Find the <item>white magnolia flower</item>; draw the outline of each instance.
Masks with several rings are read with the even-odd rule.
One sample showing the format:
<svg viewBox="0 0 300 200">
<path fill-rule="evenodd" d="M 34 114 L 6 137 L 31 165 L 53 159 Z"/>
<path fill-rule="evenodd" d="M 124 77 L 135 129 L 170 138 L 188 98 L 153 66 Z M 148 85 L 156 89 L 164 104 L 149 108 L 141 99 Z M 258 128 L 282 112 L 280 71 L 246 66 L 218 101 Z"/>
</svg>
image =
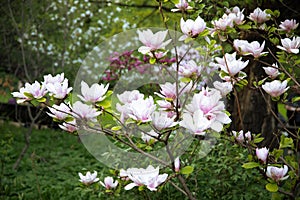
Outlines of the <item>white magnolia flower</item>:
<svg viewBox="0 0 300 200">
<path fill-rule="evenodd" d="M 93 102 L 91 103 L 99 102 L 105 99 L 105 93 L 107 92 L 109 85 L 108 83 L 105 87 L 102 83 L 101 85 L 96 83 L 89 87 L 88 84 L 83 81 L 81 83 L 81 90 L 82 96 L 80 95 L 77 96 L 82 100 L 86 102 Z"/>
<path fill-rule="evenodd" d="M 92 173 L 88 171 L 85 176 L 84 174 L 83 176 L 83 174 L 79 172 L 78 174 L 80 178 L 80 180 L 79 181 L 86 185 L 90 185 L 91 184 L 99 181 L 99 178 L 97 178 L 97 173 L 95 170 L 94 173 Z"/>
</svg>

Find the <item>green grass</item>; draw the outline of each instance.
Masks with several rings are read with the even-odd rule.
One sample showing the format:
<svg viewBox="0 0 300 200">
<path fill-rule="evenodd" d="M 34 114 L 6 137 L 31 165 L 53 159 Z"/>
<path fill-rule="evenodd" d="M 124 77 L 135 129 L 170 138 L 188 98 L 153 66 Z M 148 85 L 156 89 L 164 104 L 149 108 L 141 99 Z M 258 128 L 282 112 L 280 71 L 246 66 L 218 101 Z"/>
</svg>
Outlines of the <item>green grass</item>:
<svg viewBox="0 0 300 200">
<path fill-rule="evenodd" d="M 109 175 L 109 169 L 95 159 L 85 148 L 80 142 L 77 137 L 58 130 L 34 130 L 31 139 L 31 144 L 17 171 L 12 169 L 13 165 L 22 149 L 24 144 L 24 140 L 23 133 L 28 129 L 15 127 L 5 123 L 0 125 L 0 159 L 1 163 L 0 180 L 0 199 L 61 199 L 74 200 L 81 199 L 85 200 L 94 199 L 134 199 L 185 199 L 172 185 L 166 184 L 161 192 L 152 192 L 148 191 L 140 192 L 136 189 L 129 191 L 125 191 L 121 188 L 121 196 L 118 198 L 104 194 L 104 188 L 99 186 L 84 189 L 80 187 L 78 173 L 87 170 L 93 171 L 94 170 L 98 171 L 98 176 L 102 181 L 105 176 Z M 224 143 L 219 141 L 218 145 L 205 157 L 197 161 L 194 166 L 195 169 L 193 175 L 188 178 L 189 186 L 191 190 L 196 192 L 198 197 L 204 199 L 270 199 L 270 195 L 264 188 L 264 182 L 255 170 L 246 170 L 241 167 L 242 163 L 246 161 L 246 157 L 245 150 L 233 146 L 229 143 Z"/>
</svg>

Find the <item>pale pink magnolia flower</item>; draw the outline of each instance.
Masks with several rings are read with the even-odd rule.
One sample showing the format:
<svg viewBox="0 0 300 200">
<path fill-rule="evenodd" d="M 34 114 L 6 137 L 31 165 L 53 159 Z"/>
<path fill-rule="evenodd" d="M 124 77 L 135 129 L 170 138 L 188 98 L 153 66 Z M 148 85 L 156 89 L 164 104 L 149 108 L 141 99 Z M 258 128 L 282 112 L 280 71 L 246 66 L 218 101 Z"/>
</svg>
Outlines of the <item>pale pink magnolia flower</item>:
<svg viewBox="0 0 300 200">
<path fill-rule="evenodd" d="M 152 115 L 152 123 L 153 127 L 159 131 L 160 131 L 166 128 L 170 128 L 175 126 L 179 123 L 175 122 L 174 121 L 174 117 L 170 118 L 169 116 L 168 118 L 168 113 L 166 112 L 161 111 L 159 112 L 154 112 Z"/>
<path fill-rule="evenodd" d="M 185 22 L 183 18 L 181 18 L 180 25 L 181 29 L 184 34 L 184 35 L 179 38 L 179 41 L 182 41 L 189 37 L 193 38 L 197 37 L 200 33 L 204 31 L 206 27 L 206 23 L 205 22 L 200 16 L 198 16 L 195 21 L 191 19 L 187 19 Z"/>
<path fill-rule="evenodd" d="M 299 54 L 297 53 L 299 53 L 300 41 L 300 37 L 296 36 L 298 37 L 293 37 L 292 41 L 290 38 L 281 39 L 281 42 L 282 46 L 279 46 L 279 45 L 276 47 L 289 53 Z"/>
<path fill-rule="evenodd" d="M 64 73 L 60 73 L 62 74 L 58 74 L 55 76 L 54 77 L 50 74 L 44 76 L 44 81 L 42 83 L 45 85 L 49 83 L 53 83 L 51 84 L 58 83 L 62 83 L 64 80 Z"/>
<path fill-rule="evenodd" d="M 111 177 L 109 176 L 104 178 L 104 184 L 101 180 L 100 183 L 100 184 L 108 190 L 116 188 L 118 184 L 118 181 L 117 180 L 113 181 L 115 180 Z"/>
<path fill-rule="evenodd" d="M 265 22 L 269 20 L 271 16 L 269 15 L 271 14 L 267 14 L 265 9 L 263 12 L 260 8 L 256 8 L 253 12 L 254 13 L 250 13 L 249 19 L 260 24 Z"/>
<path fill-rule="evenodd" d="M 246 141 L 246 142 L 251 141 L 252 137 L 251 139 L 251 133 L 252 132 L 248 131 L 245 133 L 244 134 L 243 130 L 242 130 L 238 132 L 236 131 L 232 131 L 233 135 L 238 142 L 242 143 Z M 246 136 L 246 140 L 245 138 Z"/>
<path fill-rule="evenodd" d="M 53 105 L 52 107 L 48 107 L 48 109 L 49 109 L 51 113 L 46 112 L 48 113 L 47 114 L 51 117 L 59 120 L 63 120 L 65 119 L 69 116 L 70 112 L 70 110 L 69 106 L 64 103 L 62 103 L 58 106 L 59 105 Z"/>
<path fill-rule="evenodd" d="M 263 67 L 263 68 L 265 72 L 271 79 L 275 79 L 280 73 L 278 69 L 278 67 L 277 63 L 275 63 L 271 66 L 273 67 Z"/>
<path fill-rule="evenodd" d="M 117 96 L 120 102 L 124 104 L 130 103 L 135 100 L 142 99 L 144 98 L 144 94 L 141 93 L 137 90 L 134 90 L 130 91 L 126 91 L 121 94 L 117 94 Z"/>
<path fill-rule="evenodd" d="M 288 171 L 288 168 L 285 164 L 282 169 L 282 166 L 281 168 L 272 166 L 268 166 L 267 169 L 266 175 L 270 178 L 277 182 L 284 180 L 286 180 L 289 176 L 290 175 L 284 176 L 286 175 Z"/>
<path fill-rule="evenodd" d="M 244 9 L 241 11 L 239 7 L 236 6 L 231 9 L 226 8 L 226 13 L 227 13 L 229 18 L 236 24 L 239 25 L 244 23 L 244 15 L 243 13 Z"/>
<path fill-rule="evenodd" d="M 191 6 L 189 6 L 188 2 L 185 0 L 179 0 L 179 3 L 175 4 L 176 9 L 171 9 L 172 12 L 183 11 L 185 11 L 193 9 Z"/>
<path fill-rule="evenodd" d="M 92 121 L 96 121 L 96 117 L 100 115 L 101 113 L 101 112 L 94 108 L 90 105 L 85 104 L 80 101 L 76 101 L 71 108 L 72 112 L 72 115 L 76 118 L 90 120 Z"/>
<path fill-rule="evenodd" d="M 254 41 L 250 43 L 248 41 L 244 40 L 235 39 L 233 43 L 234 43 L 234 48 L 243 55 L 251 55 L 255 58 L 257 58 L 268 53 L 269 52 L 263 52 L 264 47 L 265 45 L 265 41 L 264 41 L 261 46 L 259 43 L 260 42 Z"/>
<path fill-rule="evenodd" d="M 72 87 L 68 87 L 68 79 L 64 79 L 64 81 L 60 83 L 61 82 L 50 83 L 44 84 L 47 89 L 52 96 L 58 99 L 62 99 L 66 97 L 67 93 L 68 95 L 72 89 Z"/>
<path fill-rule="evenodd" d="M 57 125 L 62 129 L 68 132 L 72 133 L 76 131 L 77 131 L 77 126 L 76 121 L 74 118 L 73 120 L 68 122 L 65 122 L 62 124 Z"/>
<path fill-rule="evenodd" d="M 257 158 L 263 162 L 265 164 L 266 164 L 268 155 L 269 154 L 269 150 L 265 147 L 263 148 L 256 148 L 256 154 Z"/>
<path fill-rule="evenodd" d="M 211 121 L 206 118 L 202 110 L 199 109 L 192 113 L 187 112 L 182 115 L 182 121 L 179 122 L 179 125 L 191 131 L 193 133 L 191 134 L 200 135 L 205 135 L 205 130 L 207 130 L 211 125 Z"/>
<path fill-rule="evenodd" d="M 162 111 L 166 111 L 167 115 L 167 117 L 172 118 L 176 115 L 176 112 L 174 111 L 174 107 L 170 101 L 162 100 L 157 100 L 156 102 L 159 106 L 158 110 Z"/>
<path fill-rule="evenodd" d="M 242 58 L 236 59 L 236 52 L 232 53 L 234 54 L 228 54 L 227 52 L 223 58 L 216 57 L 215 59 L 217 62 L 218 64 L 216 65 L 222 69 L 220 70 L 222 70 L 227 73 L 231 76 L 235 76 L 237 74 L 247 66 L 249 62 L 249 60 L 245 61 L 246 62 L 242 61 Z"/>
<path fill-rule="evenodd" d="M 82 96 L 80 95 L 77 96 L 82 100 L 86 102 L 93 102 L 91 103 L 99 102 L 105 99 L 105 93 L 107 92 L 109 85 L 108 83 L 105 87 L 102 83 L 101 85 L 96 83 L 91 85 L 91 87 L 87 86 L 89 85 L 83 81 L 81 83 L 81 90 Z"/>
<path fill-rule="evenodd" d="M 227 114 L 225 112 L 225 104 L 221 100 L 222 97 L 219 91 L 215 89 L 203 88 L 198 94 L 194 94 L 191 103 L 186 106 L 186 110 L 191 113 L 193 113 L 197 111 L 197 110 L 201 110 L 203 113 L 204 117 L 205 117 L 209 120 L 210 124 L 210 128 L 216 131 L 221 131 L 223 128 L 223 124 L 227 124 L 231 122 L 231 120 Z M 199 111 L 198 116 L 200 115 L 201 117 L 201 111 L 200 113 Z"/>
<path fill-rule="evenodd" d="M 22 103 L 29 100 L 36 99 L 40 99 L 46 95 L 47 91 L 45 87 L 38 82 L 36 80 L 33 84 L 25 83 L 25 87 L 20 88 L 20 92 L 14 92 L 12 93 L 13 97 L 18 98 L 17 101 L 17 103 Z"/>
<path fill-rule="evenodd" d="M 280 29 L 278 29 L 286 32 L 289 33 L 293 30 L 294 30 L 298 27 L 299 23 L 298 22 L 297 24 L 295 19 L 290 20 L 286 19 L 285 21 L 281 22 L 280 26 L 279 24 Z"/>
<path fill-rule="evenodd" d="M 180 161 L 179 157 L 176 157 L 175 161 L 174 159 L 174 166 L 175 172 L 179 172 L 180 170 Z"/>
<path fill-rule="evenodd" d="M 277 97 L 284 93 L 285 92 L 290 88 L 288 87 L 287 86 L 287 80 L 286 80 L 282 82 L 278 80 L 275 80 L 271 82 L 266 82 L 266 83 L 262 85 L 262 87 L 265 91 L 266 92 L 273 97 Z"/>
<path fill-rule="evenodd" d="M 231 82 L 223 82 L 215 81 L 214 83 L 213 81 L 213 85 L 219 92 L 220 90 L 221 95 L 224 97 L 232 91 L 233 87 Z"/>
<path fill-rule="evenodd" d="M 213 31 L 212 29 L 212 33 L 213 33 L 217 30 L 225 31 L 227 27 L 233 27 L 234 25 L 234 20 L 233 16 L 230 16 L 226 14 L 225 13 L 222 17 L 217 20 L 213 20 L 212 23 L 214 27 Z"/>
<path fill-rule="evenodd" d="M 156 93 L 159 97 L 168 99 L 169 100 L 175 100 L 177 98 L 176 89 L 176 83 L 165 82 L 167 83 L 163 84 L 160 84 L 160 89 L 161 87 L 160 93 L 162 94 Z M 187 93 L 193 89 L 192 87 L 193 87 L 192 81 L 187 84 L 187 83 L 180 82 L 178 89 L 178 96 L 180 96 L 186 93 Z"/>
<path fill-rule="evenodd" d="M 94 173 L 92 173 L 88 171 L 85 176 L 84 174 L 83 176 L 83 174 L 79 172 L 78 174 L 80 178 L 80 180 L 79 181 L 86 185 L 90 185 L 94 183 L 99 181 L 99 178 L 97 178 L 97 173 L 95 170 Z"/>
<path fill-rule="evenodd" d="M 157 140 L 156 138 L 160 135 L 153 130 L 149 131 L 151 132 L 143 133 L 143 132 L 141 133 L 142 137 L 141 138 L 144 142 L 148 143 L 151 141 L 149 140 L 157 141 Z"/>
<path fill-rule="evenodd" d="M 124 190 L 129 190 L 136 186 L 145 186 L 151 191 L 156 191 L 158 186 L 162 183 L 166 181 L 168 174 L 164 173 L 165 174 L 159 174 L 159 167 L 155 168 L 151 165 L 149 165 L 146 169 L 142 168 L 130 168 L 125 171 L 122 172 L 122 177 L 127 176 L 134 183 L 131 183 L 125 186 Z M 121 173 L 120 171 L 120 175 L 121 177 Z"/>
<path fill-rule="evenodd" d="M 158 31 L 157 33 L 153 34 L 153 32 L 149 29 L 141 31 L 139 30 L 137 31 L 139 38 L 139 40 L 146 46 L 143 46 L 139 47 L 138 51 L 143 54 L 148 54 L 152 51 L 154 51 L 160 49 L 164 49 L 171 41 L 171 39 L 168 40 L 164 42 L 168 32 L 168 30 L 164 31 Z"/>
<path fill-rule="evenodd" d="M 179 65 L 178 70 L 178 74 L 183 77 L 187 77 L 198 76 L 200 75 L 202 70 L 202 66 L 197 65 L 195 61 L 194 60 L 191 60 L 187 61 L 182 61 Z M 177 65 L 175 62 L 172 66 L 175 71 L 177 67 Z"/>
<path fill-rule="evenodd" d="M 128 114 L 129 117 L 137 121 L 146 122 L 148 122 L 152 120 L 151 114 L 155 111 L 156 107 L 156 106 L 154 103 L 153 97 L 151 96 L 145 99 L 140 99 L 133 101 L 129 104 L 125 104 L 124 106 L 128 106 L 128 111 L 130 111 Z"/>
</svg>

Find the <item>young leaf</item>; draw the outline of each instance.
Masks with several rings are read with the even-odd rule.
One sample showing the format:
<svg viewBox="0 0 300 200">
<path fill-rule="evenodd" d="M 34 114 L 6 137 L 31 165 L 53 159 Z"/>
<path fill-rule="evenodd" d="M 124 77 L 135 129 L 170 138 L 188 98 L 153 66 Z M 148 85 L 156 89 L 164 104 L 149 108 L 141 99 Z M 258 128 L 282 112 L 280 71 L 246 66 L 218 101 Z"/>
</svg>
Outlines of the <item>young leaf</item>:
<svg viewBox="0 0 300 200">
<path fill-rule="evenodd" d="M 277 192 L 278 190 L 278 185 L 275 183 L 267 183 L 269 184 L 265 184 L 267 185 L 265 186 L 268 191 L 271 192 Z"/>
<path fill-rule="evenodd" d="M 248 169 L 255 168 L 259 166 L 259 163 L 253 162 L 247 162 L 249 163 L 244 163 L 242 166 L 243 168 Z"/>
<path fill-rule="evenodd" d="M 192 166 L 186 166 L 180 170 L 180 173 L 187 175 L 192 173 L 194 169 Z"/>
</svg>

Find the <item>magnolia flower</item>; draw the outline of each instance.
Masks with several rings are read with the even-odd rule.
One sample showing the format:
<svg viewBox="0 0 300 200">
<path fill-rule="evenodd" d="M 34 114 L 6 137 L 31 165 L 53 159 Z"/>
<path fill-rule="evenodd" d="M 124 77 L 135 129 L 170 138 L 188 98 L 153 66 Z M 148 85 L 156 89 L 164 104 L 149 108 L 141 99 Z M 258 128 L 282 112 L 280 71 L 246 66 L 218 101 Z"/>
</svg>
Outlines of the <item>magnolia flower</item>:
<svg viewBox="0 0 300 200">
<path fill-rule="evenodd" d="M 76 131 L 77 129 L 76 121 L 74 118 L 72 121 L 65 122 L 61 125 L 62 124 L 57 125 L 62 129 L 68 132 L 72 133 Z"/>
<path fill-rule="evenodd" d="M 299 53 L 300 41 L 300 37 L 296 36 L 298 37 L 293 37 L 292 41 L 290 38 L 281 39 L 281 42 L 282 46 L 279 46 L 279 45 L 276 47 L 289 53 L 299 54 L 297 53 Z"/>
<path fill-rule="evenodd" d="M 240 40 L 236 39 L 233 43 L 234 43 L 234 48 L 243 55 L 251 55 L 255 58 L 257 58 L 261 56 L 262 55 L 267 54 L 267 52 L 262 52 L 264 48 L 265 44 L 265 41 L 264 41 L 261 46 L 259 43 L 260 42 L 254 41 L 250 43 L 248 41 L 244 40 Z"/>
<path fill-rule="evenodd" d="M 236 52 L 232 53 L 234 54 L 228 54 L 227 52 L 223 58 L 216 57 L 215 59 L 217 62 L 218 63 L 217 66 L 219 66 L 221 69 L 222 70 L 232 76 L 234 76 L 238 73 L 248 65 L 249 60 L 245 61 L 246 62 L 242 61 L 242 58 L 241 58 L 237 60 L 236 57 Z"/>
<path fill-rule="evenodd" d="M 277 63 L 276 63 L 271 66 L 273 67 L 263 67 L 263 68 L 265 72 L 271 79 L 275 79 L 280 73 L 278 69 L 278 67 Z"/>
<path fill-rule="evenodd" d="M 60 82 L 49 83 L 45 84 L 45 86 L 50 93 L 50 95 L 54 95 L 52 96 L 58 99 L 62 99 L 66 97 L 65 96 L 72 90 L 72 87 L 69 87 L 68 89 L 68 79 L 64 79 L 64 81 L 60 83 Z"/>
<path fill-rule="evenodd" d="M 88 84 L 83 81 L 81 83 L 81 92 L 83 96 L 79 95 L 78 96 L 80 99 L 86 102 L 93 102 L 91 103 L 99 102 L 105 99 L 105 96 L 104 96 L 108 89 L 109 85 L 108 83 L 105 87 L 102 83 L 101 85 L 95 83 L 90 87 L 89 88 Z"/>
<path fill-rule="evenodd" d="M 168 176 L 168 174 L 159 174 L 159 167 L 155 168 L 153 166 L 149 165 L 146 169 L 140 168 L 130 168 L 125 171 L 123 169 L 122 174 L 120 170 L 120 176 L 125 177 L 127 176 L 134 183 L 131 183 L 125 186 L 124 190 L 129 190 L 136 186 L 145 186 L 151 191 L 156 191 L 158 186 L 166 180 Z"/>
<path fill-rule="evenodd" d="M 146 46 L 142 46 L 137 50 L 141 53 L 144 54 L 148 54 L 152 51 L 154 51 L 158 49 L 164 49 L 171 41 L 171 39 L 170 39 L 165 42 L 164 41 L 167 35 L 168 30 L 164 31 L 159 31 L 156 33 L 154 35 L 150 29 L 146 29 L 148 30 L 140 31 L 139 30 L 137 31 L 139 38 L 139 40 Z"/>
<path fill-rule="evenodd" d="M 135 90 L 131 91 L 126 91 L 121 94 L 117 94 L 117 96 L 120 102 L 124 104 L 130 103 L 135 100 L 142 99 L 144 98 L 144 94 L 140 93 L 138 90 Z"/>
<path fill-rule="evenodd" d="M 232 91 L 233 87 L 231 82 L 222 82 L 217 81 L 213 82 L 214 87 L 219 91 L 220 91 L 221 95 L 224 97 L 229 93 Z"/>
<path fill-rule="evenodd" d="M 215 89 L 203 88 L 198 94 L 194 94 L 191 103 L 186 106 L 186 110 L 190 113 L 198 112 L 196 111 L 200 109 L 203 113 L 204 117 L 208 119 L 210 124 L 210 128 L 211 128 L 216 131 L 221 131 L 223 127 L 223 124 L 227 124 L 231 122 L 231 120 L 227 114 L 225 112 L 225 107 L 224 102 L 220 101 L 222 97 L 219 91 Z M 196 114 L 201 116 L 201 112 L 200 112 Z M 191 119 L 191 115 L 190 117 L 186 118 L 187 119 Z M 197 126 L 196 124 L 195 127 Z"/>
<path fill-rule="evenodd" d="M 191 60 L 187 61 L 183 61 L 179 64 L 178 73 L 180 76 L 187 77 L 191 77 L 196 76 L 197 78 L 200 74 L 202 69 L 202 66 L 198 66 L 194 60 Z M 177 66 L 177 64 L 175 63 L 172 65 L 175 70 L 176 70 Z"/>
<path fill-rule="evenodd" d="M 154 138 L 159 136 L 158 132 L 157 134 L 154 130 L 149 131 L 151 132 L 143 133 L 143 132 L 141 133 L 142 135 L 141 139 L 145 142 L 148 143 L 150 142 L 150 140 L 156 141 L 158 139 Z"/>
<path fill-rule="evenodd" d="M 25 83 L 25 87 L 20 88 L 20 92 L 14 92 L 12 93 L 13 97 L 14 97 L 18 98 L 17 103 L 22 103 L 29 100 L 36 99 L 41 99 L 47 92 L 46 88 L 38 82 L 36 80 L 33 84 Z"/>
<path fill-rule="evenodd" d="M 109 177 L 105 177 L 104 180 L 104 184 L 101 180 L 100 183 L 100 184 L 108 190 L 116 188 L 118 184 L 118 182 L 116 179 L 114 183 L 114 179 L 113 178 L 108 176 Z"/>
<path fill-rule="evenodd" d="M 55 76 L 54 77 L 50 74 L 44 76 L 44 81 L 42 83 L 45 85 L 49 83 L 53 83 L 51 84 L 58 83 L 62 83 L 64 80 L 64 73 L 60 73 L 62 74 L 58 74 Z"/>
<path fill-rule="evenodd" d="M 79 101 L 76 101 L 73 105 L 71 109 L 72 109 L 73 115 L 76 118 L 87 119 L 93 121 L 97 120 L 95 118 L 101 114 L 101 112 L 94 108 L 90 105 L 85 104 Z"/>
<path fill-rule="evenodd" d="M 194 38 L 198 36 L 198 34 L 204 31 L 206 27 L 206 24 L 203 19 L 199 16 L 198 16 L 195 21 L 190 19 L 189 19 L 185 21 L 184 20 L 182 17 L 180 23 L 181 28 L 182 32 L 186 35 L 181 36 L 179 39 L 179 41 L 182 41 L 189 37 L 190 37 Z"/>
<path fill-rule="evenodd" d="M 240 9 L 240 8 L 236 6 L 231 9 L 231 10 L 227 8 L 226 11 L 227 15 L 228 13 L 228 18 L 232 20 L 235 24 L 239 25 L 244 23 L 244 16 L 243 12 L 244 8 L 241 12 Z"/>
<path fill-rule="evenodd" d="M 174 161 L 174 166 L 175 172 L 179 172 L 180 170 L 180 160 L 178 156 Z"/>
<path fill-rule="evenodd" d="M 159 131 L 163 130 L 163 129 L 172 127 L 177 125 L 176 121 L 175 123 L 174 121 L 174 117 L 172 118 L 168 117 L 168 113 L 164 112 L 160 111 L 162 112 L 154 112 L 152 115 L 152 123 L 153 127 Z"/>
<path fill-rule="evenodd" d="M 245 133 L 244 134 L 243 130 L 242 130 L 238 132 L 234 131 L 232 131 L 233 135 L 238 142 L 243 143 L 244 141 L 248 142 L 246 141 L 251 141 L 251 135 L 250 131 L 248 131 Z M 246 136 L 246 140 L 245 138 Z"/>
<path fill-rule="evenodd" d="M 191 131 L 193 134 L 198 135 L 205 135 L 205 129 L 206 131 L 209 127 L 210 128 L 211 123 L 204 115 L 203 111 L 198 109 L 193 114 L 188 112 L 183 114 L 182 117 L 182 121 L 179 122 L 180 126 L 181 126 Z"/>
<path fill-rule="evenodd" d="M 163 84 L 160 84 L 160 88 L 161 88 L 160 92 L 161 94 L 156 93 L 159 97 L 166 98 L 168 100 L 175 100 L 177 98 L 176 89 L 176 83 L 165 82 L 167 83 Z M 192 86 L 192 82 L 189 82 L 188 84 L 181 82 L 180 82 L 178 90 L 178 96 L 180 96 L 192 90 L 193 84 Z"/>
<path fill-rule="evenodd" d="M 220 19 L 212 21 L 212 23 L 214 26 L 214 28 L 212 32 L 215 32 L 217 30 L 225 31 L 227 27 L 233 27 L 234 25 L 233 21 L 234 21 L 232 14 L 231 16 L 230 16 L 226 14 L 224 14 Z"/>
<path fill-rule="evenodd" d="M 61 103 L 58 107 L 58 105 L 53 105 L 52 107 L 48 107 L 48 109 L 49 109 L 51 113 L 46 112 L 48 113 L 47 114 L 51 117 L 59 120 L 64 120 L 65 118 L 69 116 L 70 109 L 65 103 Z"/>
<path fill-rule="evenodd" d="M 179 3 L 175 4 L 175 7 L 178 9 L 171 9 L 172 12 L 183 11 L 189 10 L 193 8 L 190 6 L 189 5 L 187 1 L 185 0 L 179 0 Z"/>
<path fill-rule="evenodd" d="M 99 181 L 99 178 L 97 178 L 97 173 L 95 170 L 92 174 L 88 171 L 85 176 L 83 174 L 79 172 L 78 174 L 80 178 L 80 180 L 79 181 L 86 185 L 90 185 L 91 184 Z"/>
<path fill-rule="evenodd" d="M 281 22 L 280 26 L 279 24 L 280 29 L 278 29 L 286 32 L 289 33 L 293 30 L 295 30 L 298 26 L 300 24 L 295 22 L 297 21 L 293 19 L 291 20 L 286 19 L 285 21 Z"/>
<path fill-rule="evenodd" d="M 268 15 L 265 10 L 263 12 L 260 8 L 256 8 L 253 12 L 254 13 L 250 13 L 249 19 L 255 22 L 260 24 L 266 22 L 264 21 L 268 21 L 270 18 L 271 17 L 269 13 Z"/>
<path fill-rule="evenodd" d="M 256 148 L 256 154 L 257 158 L 263 162 L 265 164 L 266 164 L 269 151 L 266 147 L 262 148 Z"/>
<path fill-rule="evenodd" d="M 139 99 L 131 102 L 130 104 L 124 106 L 128 106 L 128 112 L 129 110 L 128 116 L 133 119 L 137 121 L 146 122 L 148 122 L 152 120 L 151 114 L 155 111 L 156 107 L 154 103 L 153 98 L 151 95 L 150 97 L 149 97 L 145 99 Z"/>
<path fill-rule="evenodd" d="M 285 92 L 290 88 L 288 87 L 287 86 L 287 80 L 286 80 L 282 82 L 278 80 L 275 80 L 271 82 L 266 82 L 266 83 L 262 85 L 262 87 L 265 91 L 266 92 L 273 97 L 277 97 L 284 93 Z"/>
<path fill-rule="evenodd" d="M 286 175 L 288 171 L 288 168 L 285 164 L 284 167 L 278 168 L 279 167 L 268 166 L 267 169 L 266 175 L 270 178 L 277 182 L 287 179 L 290 176 L 284 176 Z"/>
</svg>

